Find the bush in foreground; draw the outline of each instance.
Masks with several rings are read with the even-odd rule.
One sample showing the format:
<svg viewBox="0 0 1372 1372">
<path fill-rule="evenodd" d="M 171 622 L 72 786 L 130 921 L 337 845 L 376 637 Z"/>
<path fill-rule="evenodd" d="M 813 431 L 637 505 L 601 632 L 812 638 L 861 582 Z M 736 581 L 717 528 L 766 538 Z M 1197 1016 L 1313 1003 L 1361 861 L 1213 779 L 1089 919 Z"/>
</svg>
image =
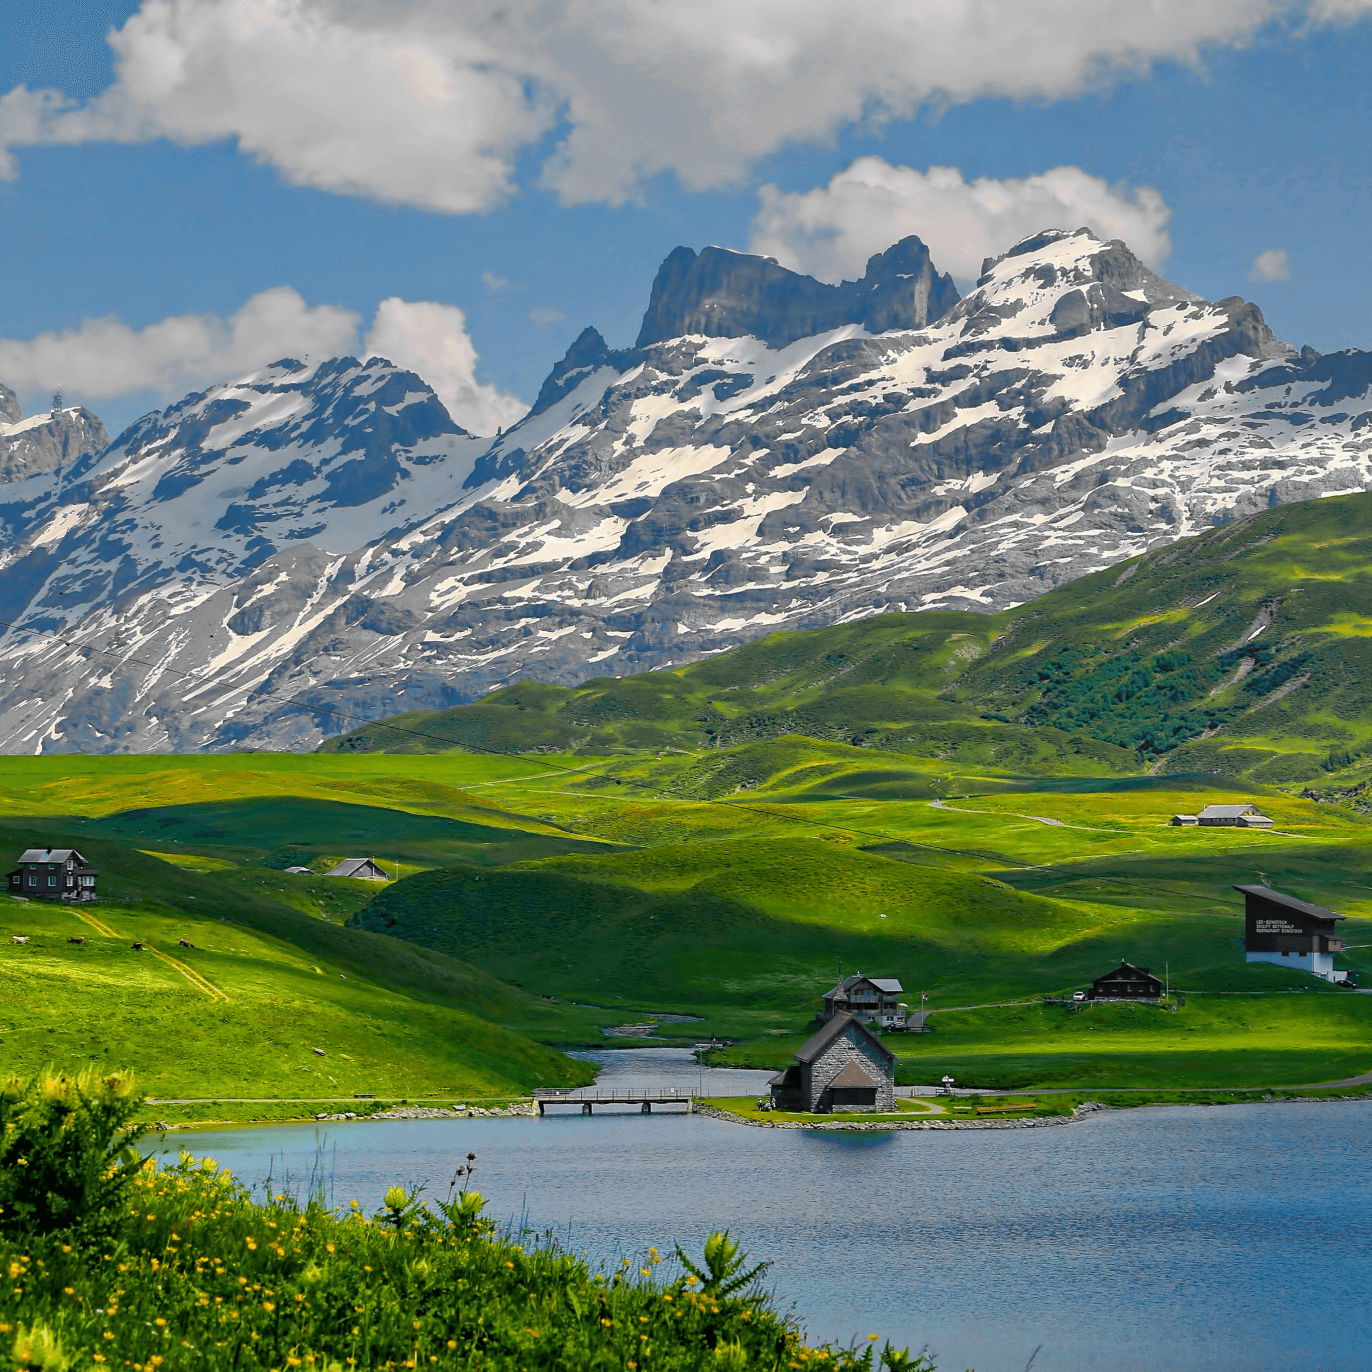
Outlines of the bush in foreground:
<svg viewBox="0 0 1372 1372">
<path fill-rule="evenodd" d="M 628 1372 L 741 1372 L 748 1368 L 915 1372 L 929 1364 L 894 1349 L 809 1347 L 791 1320 L 777 1313 L 727 1234 L 711 1237 L 701 1264 L 685 1261 L 685 1275 L 667 1284 L 654 1279 L 655 1250 L 635 1272 L 627 1262 L 607 1276 L 549 1243 L 528 1247 L 496 1232 L 474 1191 L 426 1206 L 417 1193 L 393 1187 L 373 1216 L 279 1196 L 256 1204 L 246 1189 L 208 1159 L 160 1168 L 150 1159 L 130 1173 L 116 1146 L 115 1118 L 91 1091 L 48 1122 L 72 1144 L 63 1155 L 81 1177 L 98 1157 L 105 1186 L 91 1192 L 102 1207 L 79 1214 L 59 1206 L 0 1215 L 0 1357 L 16 1368 L 60 1372 L 102 1368 L 165 1372 L 306 1368 L 318 1372 L 429 1368 L 518 1369 L 624 1369 Z M 6 1185 L 19 1155 L 2 1157 Z"/>
</svg>

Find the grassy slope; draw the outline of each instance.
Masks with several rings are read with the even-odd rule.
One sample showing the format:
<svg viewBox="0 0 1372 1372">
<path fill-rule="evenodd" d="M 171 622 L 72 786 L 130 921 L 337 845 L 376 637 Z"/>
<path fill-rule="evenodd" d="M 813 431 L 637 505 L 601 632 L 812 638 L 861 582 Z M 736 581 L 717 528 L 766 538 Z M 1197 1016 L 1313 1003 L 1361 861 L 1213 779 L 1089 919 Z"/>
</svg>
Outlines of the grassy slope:
<svg viewBox="0 0 1372 1372">
<path fill-rule="evenodd" d="M 4 1039 L 7 1065 L 24 1070 L 90 1058 L 135 1066 L 153 1095 L 312 1095 L 366 1091 L 415 1096 L 437 1092 L 495 1095 L 583 1078 L 583 1068 L 503 1026 L 535 1024 L 550 1038 L 580 1026 L 550 1007 L 453 958 L 296 911 L 260 890 L 236 888 L 206 874 L 84 835 L 78 842 L 99 868 L 107 896 L 86 912 L 119 937 L 111 938 L 69 906 L 0 900 L 0 975 L 7 987 Z M 71 841 L 57 829 L 0 829 L 0 848 L 16 851 L 33 843 Z M 209 989 L 158 957 L 131 949 L 134 940 L 148 942 L 201 976 Z"/>
<path fill-rule="evenodd" d="M 1352 786 L 1372 778 L 1372 574 L 1372 494 L 1289 505 L 1215 530 L 1056 590 L 1015 611 L 993 616 L 942 612 L 885 616 L 807 633 L 782 633 L 686 667 L 562 688 L 524 682 L 492 693 L 475 706 L 395 717 L 405 734 L 377 724 L 331 741 L 332 752 L 419 751 L 465 746 L 511 752 L 547 747 L 582 753 L 696 751 L 799 734 L 833 743 L 869 745 L 970 770 L 1023 775 L 1124 775 L 1161 761 L 1169 772 L 1214 772 L 1278 787 L 1317 780 Z M 713 764 L 698 757 L 695 770 L 706 774 Z M 725 761 L 718 784 L 732 781 Z"/>
<path fill-rule="evenodd" d="M 160 918 L 156 940 L 198 915 L 217 935 L 190 936 L 219 958 L 218 933 L 263 939 L 291 963 L 281 989 L 250 960 L 261 1003 L 343 992 L 358 976 L 395 998 L 395 1010 L 459 1007 L 547 1042 L 583 1041 L 646 1010 L 703 1015 L 705 1022 L 662 1031 L 693 1039 L 703 1031 L 747 1039 L 742 1056 L 767 1063 L 790 1054 L 836 966 L 895 974 L 939 1011 L 1077 987 L 1121 956 L 1161 967 L 1192 991 L 1308 986 L 1302 975 L 1241 964 L 1233 881 L 1266 879 L 1351 913 L 1349 943 L 1367 943 L 1372 901 L 1364 884 L 1370 823 L 1355 812 L 1272 795 L 1263 801 L 1278 822 L 1276 832 L 1173 830 L 1165 817 L 1226 793 L 1173 791 L 1162 777 L 1146 789 L 1004 791 L 931 803 L 911 759 L 784 739 L 749 747 L 784 763 L 750 791 L 713 799 L 645 793 L 689 772 L 695 761 L 645 756 L 542 767 L 472 758 L 301 758 L 267 775 L 280 796 L 289 781 L 308 801 L 356 765 L 366 803 L 379 765 L 389 779 L 441 761 L 448 787 L 499 795 L 503 813 L 530 816 L 583 849 L 510 865 L 450 865 L 416 838 L 418 872 L 388 887 L 284 874 L 261 865 L 279 836 L 242 832 L 239 847 L 187 831 L 170 865 L 130 847 L 150 842 L 136 829 L 121 840 L 50 823 L 0 833 L 10 849 L 74 836 L 101 866 L 111 905 L 128 918 Z M 895 1041 L 909 1077 L 976 1069 L 984 1085 L 1072 1079 L 1251 1081 L 1255 1030 L 1238 1024 L 1160 1055 L 1153 1038 L 1140 1048 L 1138 1025 L 1029 1039 L 993 1014 L 958 1031 L 949 1012 L 939 1033 Z M 167 992 L 177 1007 L 154 1031 L 122 1008 L 111 1034 L 74 976 L 85 949 L 57 942 L 11 950 L 67 963 L 71 1040 L 53 1039 L 75 1053 L 97 1032 L 112 1046 L 145 1044 L 139 1062 L 174 1057 L 182 1005 L 201 1005 L 182 982 Z M 1329 991 L 1300 1001 L 1348 1001 L 1354 1021 L 1339 1045 L 1317 1035 L 1292 1039 L 1280 1080 L 1318 1079 L 1371 1062 L 1357 1015 L 1372 1016 L 1369 1000 Z M 300 1068 L 267 1034 L 257 1046 L 246 1031 L 224 1061 L 283 1092 Z M 445 1068 L 455 1057 L 414 1028 L 405 1060 L 422 1068 L 400 1094 L 461 1085 Z M 245 762 L 235 757 L 160 773 L 169 790 L 195 773 L 188 817 L 218 780 L 241 789 Z M 347 1012 L 378 1006 L 372 1064 L 397 1061 L 393 1004 L 366 995 Z M 58 766 L 35 758 L 27 805 L 71 803 Z M 73 759 L 95 800 L 118 789 L 118 758 L 106 773 Z M 942 774 L 945 792 L 975 792 L 979 779 Z M 173 799 L 142 774 L 147 802 Z M 209 1059 L 200 1053 L 174 1070 L 201 1071 Z M 241 1011 L 249 1021 L 260 1012 L 245 988 Z M 1372 968 L 1358 949 L 1349 961 Z"/>
<path fill-rule="evenodd" d="M 891 1041 L 910 1062 L 911 1078 L 936 1080 L 950 1062 L 976 1058 L 983 1085 L 1074 1079 L 1211 1084 L 1260 1082 L 1269 1063 L 1277 1081 L 1296 1082 L 1351 1073 L 1372 1064 L 1372 1001 L 1325 989 L 1304 974 L 1242 963 L 1241 904 L 1230 883 L 1266 879 L 1349 912 L 1348 942 L 1360 945 L 1372 936 L 1372 901 L 1362 881 L 1370 828 L 1360 816 L 1298 800 L 1272 799 L 1279 832 L 1173 829 L 1165 821 L 1179 797 L 1153 791 L 1099 796 L 991 796 L 946 809 L 923 802 L 809 802 L 785 806 L 679 805 L 674 825 L 700 810 L 756 826 L 771 811 L 784 818 L 737 839 L 708 836 L 600 857 L 569 856 L 505 869 L 435 871 L 388 888 L 355 921 L 454 952 L 532 989 L 630 1007 L 704 1014 L 706 1022 L 689 1030 L 747 1038 L 732 1060 L 784 1063 L 837 965 L 901 977 L 914 1005 L 923 989 L 935 1010 L 1069 991 L 1122 958 L 1170 971 L 1172 984 L 1196 993 L 1309 990 L 1302 1003 L 1332 998 L 1351 1007 L 1346 1039 L 1319 1034 L 1270 1037 L 1240 1019 L 1159 1055 L 1157 1040 L 1135 1044 L 1140 1025 L 1130 1020 L 1084 1032 L 1070 1042 L 1049 1034 L 1028 1045 L 994 1013 L 953 1034 L 954 1014 L 935 1019 L 943 1033 Z M 863 848 L 878 827 L 904 839 L 902 861 Z M 816 836 L 792 836 L 792 816 L 803 817 Z M 1354 948 L 1344 961 L 1372 968 L 1366 950 Z M 1205 1000 L 1192 1000 L 1186 1024 L 1204 1014 Z M 995 1046 L 1008 1040 L 1015 1050 L 1005 1059 Z"/>
</svg>

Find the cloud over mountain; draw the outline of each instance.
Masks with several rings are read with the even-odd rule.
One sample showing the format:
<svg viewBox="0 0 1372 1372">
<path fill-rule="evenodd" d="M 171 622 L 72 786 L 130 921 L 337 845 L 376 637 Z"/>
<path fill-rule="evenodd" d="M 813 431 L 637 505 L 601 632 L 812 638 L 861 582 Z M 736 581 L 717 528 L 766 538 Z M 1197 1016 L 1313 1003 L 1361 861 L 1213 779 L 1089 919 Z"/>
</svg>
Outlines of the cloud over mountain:
<svg viewBox="0 0 1372 1372">
<path fill-rule="evenodd" d="M 932 167 L 923 172 L 867 155 L 834 176 L 827 185 L 804 192 L 785 192 L 770 184 L 760 189 L 761 206 L 752 224 L 750 250 L 829 282 L 859 278 L 870 255 L 913 232 L 920 235 L 939 264 L 963 282 L 977 279 L 983 261 L 1044 226 L 1087 227 L 1104 238 L 1128 240 L 1142 261 L 1159 268 L 1172 250 L 1166 227 L 1171 211 L 1155 189 L 1114 187 L 1074 166 L 1062 166 L 1028 178 L 998 180 L 987 177 L 968 182 L 958 168 Z"/>
<path fill-rule="evenodd" d="M 1206 48 L 1243 42 L 1273 18 L 1328 24 L 1358 16 L 1364 0 L 1004 0 L 857 0 L 839 7 L 813 0 L 705 0 L 688 7 L 649 0 L 532 0 L 527 5 L 480 8 L 422 0 L 147 0 L 112 36 L 117 79 L 84 104 L 55 91 L 17 87 L 0 99 L 0 176 L 17 173 L 8 149 L 41 144 L 168 139 L 191 146 L 229 138 L 292 183 L 451 213 L 482 211 L 512 194 L 517 155 L 562 128 L 566 132 L 542 167 L 542 182 L 567 202 L 623 202 L 652 177 L 668 171 L 690 190 L 740 181 L 757 159 L 796 142 L 826 141 L 843 128 L 907 118 L 922 109 L 983 98 L 1058 99 L 1145 71 L 1156 61 L 1199 62 Z"/>
<path fill-rule="evenodd" d="M 0 374 L 20 393 L 60 388 L 84 399 L 97 400 L 146 391 L 168 399 L 287 354 L 330 356 L 349 351 L 357 335 L 358 315 L 330 305 L 309 306 L 294 288 L 282 286 L 258 292 L 226 319 L 212 313 L 171 316 L 138 330 L 112 317 L 85 320 L 78 329 L 45 332 L 30 340 L 0 339 Z"/>
<path fill-rule="evenodd" d="M 468 333 L 464 312 L 455 306 L 431 302 L 407 302 L 395 296 L 381 302 L 362 349 L 368 355 L 378 355 L 422 376 L 433 388 L 457 424 L 475 434 L 492 435 L 520 419 L 529 409 L 526 403 L 491 386 L 477 382 L 475 372 L 478 355 Z"/>
<path fill-rule="evenodd" d="M 202 388 L 229 375 L 254 371 L 279 358 L 333 357 L 359 351 L 359 315 L 334 305 L 310 305 L 291 287 L 281 286 L 258 292 L 226 319 L 211 313 L 172 316 L 137 330 L 114 317 L 85 320 L 78 329 L 45 332 L 30 340 L 0 339 L 0 373 L 16 391 L 30 396 L 56 389 L 88 402 L 149 393 L 164 401 Z M 491 435 L 520 418 L 529 407 L 522 401 L 476 379 L 477 354 L 460 307 L 434 302 L 409 302 L 394 296 L 382 301 L 360 346 L 364 355 L 380 355 L 425 377 L 458 425 L 472 433 Z"/>
</svg>

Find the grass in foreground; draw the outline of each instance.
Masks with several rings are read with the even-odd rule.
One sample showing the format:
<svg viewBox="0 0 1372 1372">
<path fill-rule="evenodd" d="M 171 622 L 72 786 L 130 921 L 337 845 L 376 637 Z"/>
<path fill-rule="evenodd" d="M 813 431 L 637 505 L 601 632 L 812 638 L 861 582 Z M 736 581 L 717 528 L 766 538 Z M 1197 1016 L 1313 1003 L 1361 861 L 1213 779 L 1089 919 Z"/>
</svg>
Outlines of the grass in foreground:
<svg viewBox="0 0 1372 1372">
<path fill-rule="evenodd" d="M 793 1318 L 780 1314 L 727 1234 L 711 1236 L 700 1264 L 678 1255 L 683 1271 L 670 1282 L 657 1279 L 661 1255 L 651 1249 L 636 1271 L 627 1261 L 610 1274 L 594 1271 L 547 1239 L 531 1246 L 499 1233 L 482 1215 L 481 1195 L 460 1192 L 424 1205 L 419 1194 L 392 1186 L 377 1214 L 331 1211 L 315 1198 L 302 1205 L 283 1195 L 255 1204 L 246 1190 L 208 1159 L 161 1169 L 126 1150 L 119 1129 L 138 1107 L 127 1076 L 8 1083 L 0 1097 L 0 1262 L 9 1278 L 0 1289 L 0 1345 L 25 1372 L 104 1368 L 152 1372 L 304 1368 L 325 1372 L 383 1369 L 613 1369 L 617 1372 L 743 1372 L 750 1368 L 914 1372 L 931 1365 L 902 1351 L 808 1346 Z M 58 1206 L 34 1204 L 40 1193 L 59 1193 Z"/>
</svg>

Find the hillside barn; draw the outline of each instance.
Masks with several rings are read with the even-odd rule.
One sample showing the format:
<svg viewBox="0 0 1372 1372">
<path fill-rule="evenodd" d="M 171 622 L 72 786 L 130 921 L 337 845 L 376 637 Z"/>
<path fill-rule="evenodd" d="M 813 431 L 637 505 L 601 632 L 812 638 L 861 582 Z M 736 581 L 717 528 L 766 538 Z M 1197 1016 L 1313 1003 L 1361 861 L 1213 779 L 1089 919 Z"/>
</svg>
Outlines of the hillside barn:
<svg viewBox="0 0 1372 1372">
<path fill-rule="evenodd" d="M 31 898 L 61 899 L 71 901 L 87 901 L 96 899 L 98 873 L 76 849 L 50 848 L 30 848 L 21 854 L 18 867 L 7 875 L 9 894 Z"/>
<path fill-rule="evenodd" d="M 824 1008 L 821 1017 L 826 1022 L 841 1014 L 850 1014 L 864 1022 L 877 1024 L 881 1028 L 905 1028 L 908 1008 L 897 999 L 904 991 L 899 979 L 882 977 L 872 978 L 858 973 L 843 979 L 824 995 Z"/>
<path fill-rule="evenodd" d="M 858 1111 L 894 1111 L 894 1054 L 855 1016 L 845 1013 L 835 1015 L 795 1053 L 795 1063 L 769 1080 L 772 1106 L 778 1109 L 815 1113 Z"/>
<path fill-rule="evenodd" d="M 1234 889 L 1245 896 L 1245 962 L 1266 962 L 1301 969 L 1328 981 L 1348 980 L 1349 974 L 1334 967 L 1334 955 L 1345 949 L 1335 925 L 1346 916 L 1260 885 L 1236 885 Z"/>
<path fill-rule="evenodd" d="M 334 877 L 344 877 L 353 879 L 382 882 L 391 880 L 389 876 L 372 858 L 350 858 L 342 861 L 323 875 Z"/>
<path fill-rule="evenodd" d="M 1122 962 L 1119 967 L 1095 979 L 1087 996 L 1089 1000 L 1156 1000 L 1161 998 L 1163 993 L 1163 981 L 1150 973 L 1149 969 Z"/>
<path fill-rule="evenodd" d="M 1196 815 L 1177 814 L 1172 817 L 1171 823 L 1175 826 L 1197 825 L 1201 827 L 1217 827 L 1272 828 L 1273 821 L 1259 811 L 1254 803 L 1210 805 L 1206 806 Z"/>
</svg>

